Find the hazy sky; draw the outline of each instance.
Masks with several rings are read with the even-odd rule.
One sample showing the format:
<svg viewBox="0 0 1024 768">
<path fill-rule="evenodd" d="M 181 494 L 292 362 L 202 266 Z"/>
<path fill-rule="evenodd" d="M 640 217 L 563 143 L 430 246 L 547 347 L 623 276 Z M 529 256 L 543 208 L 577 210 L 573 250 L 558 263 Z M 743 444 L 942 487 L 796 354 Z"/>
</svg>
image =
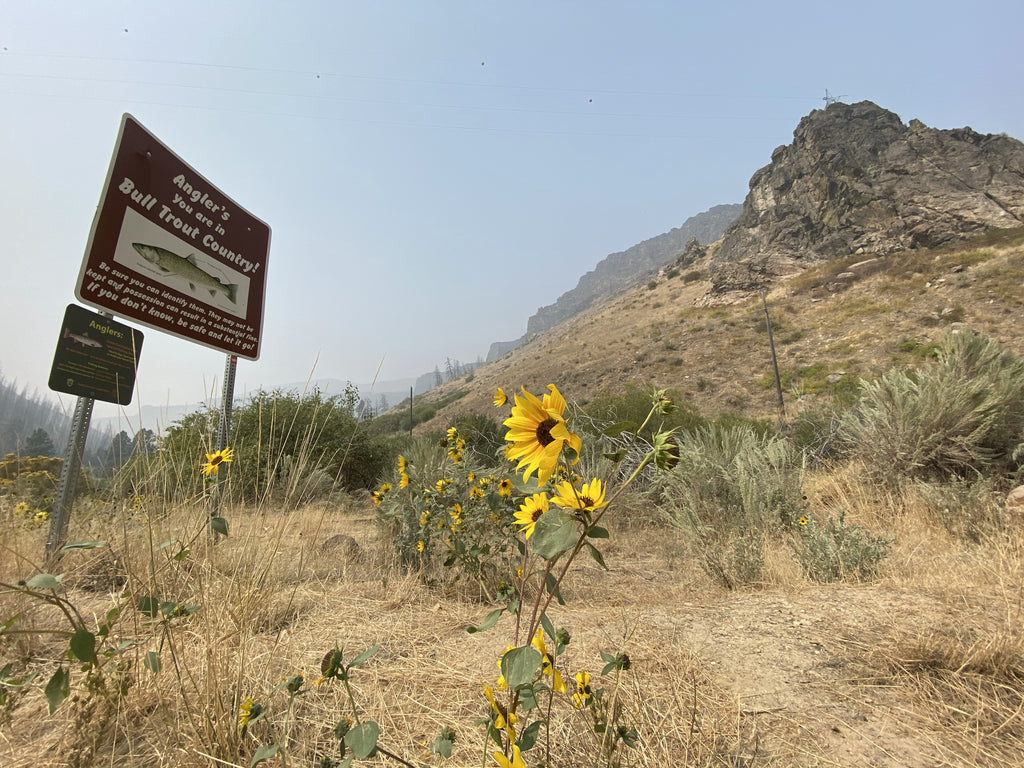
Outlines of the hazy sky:
<svg viewBox="0 0 1024 768">
<path fill-rule="evenodd" d="M 743 202 L 749 180 L 828 91 L 848 102 L 871 100 L 901 116 L 941 128 L 961 127 L 1024 138 L 1024 59 L 1021 55 L 1022 2 L 697 2 L 443 2 L 72 2 L 0 0 L 0 327 L 0 373 L 45 390 L 65 306 L 75 302 L 73 290 L 123 112 L 130 113 L 214 185 L 272 227 L 261 360 L 238 363 L 236 394 L 317 376 L 368 382 L 418 376 L 449 358 L 472 362 L 492 343 L 520 337 L 531 314 L 570 289 L 605 256 L 662 233 L 716 204 Z M 135 404 L 193 403 L 219 395 L 224 354 L 146 328 Z"/>
</svg>

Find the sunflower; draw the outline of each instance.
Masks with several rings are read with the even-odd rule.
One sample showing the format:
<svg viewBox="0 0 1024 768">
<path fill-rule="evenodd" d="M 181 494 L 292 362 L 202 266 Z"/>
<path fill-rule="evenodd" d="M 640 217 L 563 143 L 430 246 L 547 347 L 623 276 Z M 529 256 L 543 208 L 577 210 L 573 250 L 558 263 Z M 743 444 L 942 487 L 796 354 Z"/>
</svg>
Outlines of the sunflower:
<svg viewBox="0 0 1024 768">
<path fill-rule="evenodd" d="M 250 697 L 246 695 L 239 706 L 238 722 L 244 731 L 250 723 L 254 722 L 259 719 L 263 712 L 263 707 L 257 703 Z"/>
<path fill-rule="evenodd" d="M 508 398 L 506 394 L 503 389 L 499 387 L 496 390 L 493 396 L 493 405 L 496 407 L 501 407 L 508 403 Z"/>
<path fill-rule="evenodd" d="M 532 644 L 542 655 L 542 673 L 552 677 L 552 688 L 557 692 L 562 693 L 566 693 L 566 687 L 560 672 L 554 665 L 553 658 L 547 650 L 544 638 L 543 628 L 538 628 L 536 635 L 533 639 Z"/>
<path fill-rule="evenodd" d="M 229 446 L 210 454 L 206 454 L 206 462 L 201 464 L 201 472 L 206 476 L 217 475 L 219 468 L 222 463 L 229 463 L 234 460 L 233 451 Z"/>
<path fill-rule="evenodd" d="M 405 474 L 407 467 L 407 461 L 403 455 L 399 455 L 398 460 L 398 470 L 400 474 Z"/>
<path fill-rule="evenodd" d="M 378 490 L 371 492 L 371 496 L 375 505 L 379 506 L 388 492 L 392 490 L 392 485 L 384 482 Z"/>
<path fill-rule="evenodd" d="M 499 487 L 499 493 L 502 498 L 507 498 L 511 496 L 513 490 L 513 486 L 512 481 L 506 478 L 500 482 Z"/>
<path fill-rule="evenodd" d="M 509 429 L 504 438 L 513 445 L 506 448 L 506 457 L 512 461 L 519 460 L 517 470 L 526 467 L 523 478 L 525 482 L 536 471 L 539 485 L 544 485 L 553 472 L 563 447 L 567 445 L 578 453 L 582 445 L 580 438 L 569 431 L 563 415 L 567 403 L 552 383 L 549 387 L 550 393 L 539 399 L 523 388 L 523 396 L 516 395 L 512 415 L 502 423 Z"/>
<path fill-rule="evenodd" d="M 593 512 L 607 505 L 605 498 L 605 489 L 599 479 L 595 479 L 588 483 L 584 483 L 580 489 L 576 489 L 571 482 L 563 482 L 556 486 L 556 496 L 551 499 L 552 503 L 566 508 L 583 512 Z"/>
<path fill-rule="evenodd" d="M 513 713 L 508 713 L 507 709 L 498 704 L 495 698 L 491 685 L 484 684 L 484 693 L 488 700 L 495 715 L 495 720 L 494 725 L 499 730 L 506 730 L 510 741 L 514 741 L 515 737 L 515 730 L 514 726 L 517 721 L 517 716 Z"/>
<path fill-rule="evenodd" d="M 526 499 L 519 509 L 514 514 L 514 522 L 519 525 L 523 526 L 523 531 L 526 539 L 530 538 L 534 531 L 536 523 L 543 514 L 549 510 L 549 501 L 546 493 L 538 493 Z"/>
<path fill-rule="evenodd" d="M 511 761 L 507 756 L 501 752 L 495 751 L 492 756 L 500 768 L 526 768 L 525 764 L 522 758 L 521 749 L 518 745 L 512 744 L 513 755 Z"/>
<path fill-rule="evenodd" d="M 584 670 L 575 675 L 576 685 L 576 692 L 571 697 L 574 708 L 579 709 L 584 708 L 591 696 L 590 683 L 590 674 Z"/>
</svg>

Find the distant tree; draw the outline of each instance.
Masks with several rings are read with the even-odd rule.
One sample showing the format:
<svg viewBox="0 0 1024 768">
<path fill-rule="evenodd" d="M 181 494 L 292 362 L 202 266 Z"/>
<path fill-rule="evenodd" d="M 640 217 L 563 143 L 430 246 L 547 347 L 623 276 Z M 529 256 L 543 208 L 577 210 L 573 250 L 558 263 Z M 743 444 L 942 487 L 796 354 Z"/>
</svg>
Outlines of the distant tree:
<svg viewBox="0 0 1024 768">
<path fill-rule="evenodd" d="M 158 447 L 158 443 L 155 433 L 151 430 L 143 428 L 138 431 L 132 441 L 131 446 L 131 455 L 136 456 L 149 455 L 155 453 Z"/>
<path fill-rule="evenodd" d="M 56 456 L 56 450 L 48 433 L 43 428 L 38 428 L 26 439 L 24 453 L 28 456 L 39 456 L 52 457 Z"/>
<path fill-rule="evenodd" d="M 434 383 L 435 387 L 440 386 L 443 382 L 442 374 L 438 366 L 435 365 L 434 374 Z"/>
<path fill-rule="evenodd" d="M 122 466 L 125 462 L 129 460 L 132 454 L 132 448 L 133 442 L 126 432 L 122 430 L 116 435 L 111 438 L 110 445 L 105 458 L 104 465 L 112 469 Z"/>
<path fill-rule="evenodd" d="M 387 411 L 390 407 L 389 403 L 386 396 L 382 394 L 378 399 L 377 413 L 378 415 Z"/>
</svg>

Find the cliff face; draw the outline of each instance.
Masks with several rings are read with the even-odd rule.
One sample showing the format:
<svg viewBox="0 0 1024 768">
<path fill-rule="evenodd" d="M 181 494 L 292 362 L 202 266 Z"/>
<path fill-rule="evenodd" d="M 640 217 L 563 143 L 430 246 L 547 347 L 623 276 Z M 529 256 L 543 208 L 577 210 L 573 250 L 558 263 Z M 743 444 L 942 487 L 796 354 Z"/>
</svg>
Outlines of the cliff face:
<svg viewBox="0 0 1024 768">
<path fill-rule="evenodd" d="M 715 292 L 756 289 L 778 275 L 790 273 L 817 261 L 857 254 L 878 255 L 901 250 L 942 245 L 990 228 L 1006 228 L 1024 225 L 1024 144 L 1004 135 L 981 135 L 968 128 L 935 130 L 914 119 L 907 127 L 895 114 L 866 101 L 851 105 L 836 103 L 805 117 L 794 132 L 793 144 L 775 149 L 771 164 L 754 173 L 741 215 L 726 231 L 710 265 Z"/>
<path fill-rule="evenodd" d="M 719 239 L 726 228 L 741 212 L 741 206 L 737 204 L 715 206 L 707 211 L 687 219 L 681 226 L 661 235 L 646 240 L 624 251 L 608 255 L 591 271 L 583 275 L 575 288 L 559 297 L 554 304 L 541 308 L 528 320 L 526 337 L 551 328 L 588 307 L 599 299 L 612 296 L 644 279 L 651 271 L 659 269 L 672 261 L 681 253 L 689 240 L 695 238 L 704 245 Z"/>
</svg>

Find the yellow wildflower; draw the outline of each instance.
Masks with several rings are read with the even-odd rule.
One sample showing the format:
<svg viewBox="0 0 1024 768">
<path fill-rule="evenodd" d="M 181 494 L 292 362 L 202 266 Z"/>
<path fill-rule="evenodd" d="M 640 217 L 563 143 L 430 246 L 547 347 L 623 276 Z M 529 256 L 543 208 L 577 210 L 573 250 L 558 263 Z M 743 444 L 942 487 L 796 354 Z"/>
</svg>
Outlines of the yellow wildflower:
<svg viewBox="0 0 1024 768">
<path fill-rule="evenodd" d="M 507 458 L 512 461 L 518 460 L 517 471 L 525 466 L 524 482 L 536 471 L 539 485 L 544 485 L 553 472 L 563 448 L 567 445 L 578 453 L 582 445 L 580 438 L 569 431 L 563 414 L 567 403 L 552 383 L 549 387 L 550 393 L 539 399 L 523 388 L 523 398 L 516 394 L 511 416 L 502 423 L 509 429 L 504 438 L 513 445 L 505 450 Z"/>
<path fill-rule="evenodd" d="M 201 464 L 200 470 L 206 476 L 217 475 L 221 464 L 233 462 L 233 449 L 226 447 L 222 450 L 219 450 L 211 454 L 206 454 L 206 462 Z"/>
</svg>

